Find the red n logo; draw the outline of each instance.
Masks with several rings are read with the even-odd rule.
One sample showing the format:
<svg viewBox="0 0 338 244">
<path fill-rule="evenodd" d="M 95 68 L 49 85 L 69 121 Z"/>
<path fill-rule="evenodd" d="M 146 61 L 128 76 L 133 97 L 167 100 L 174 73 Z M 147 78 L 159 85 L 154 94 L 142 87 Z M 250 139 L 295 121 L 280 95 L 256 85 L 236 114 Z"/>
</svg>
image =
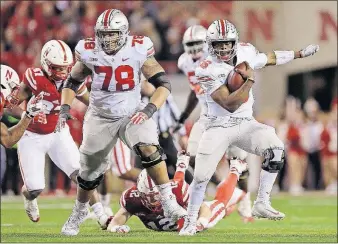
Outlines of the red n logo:
<svg viewBox="0 0 338 244">
<path fill-rule="evenodd" d="M 12 78 L 13 73 L 9 70 L 7 70 L 6 73 L 5 78 L 8 80 Z"/>
</svg>

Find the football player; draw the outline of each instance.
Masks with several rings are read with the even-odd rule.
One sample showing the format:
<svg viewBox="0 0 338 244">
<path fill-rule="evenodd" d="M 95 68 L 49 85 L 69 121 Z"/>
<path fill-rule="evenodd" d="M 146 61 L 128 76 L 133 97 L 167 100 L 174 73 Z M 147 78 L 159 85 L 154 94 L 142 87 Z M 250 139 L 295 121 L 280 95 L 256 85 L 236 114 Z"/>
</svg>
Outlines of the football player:
<svg viewBox="0 0 338 244">
<path fill-rule="evenodd" d="M 16 95 L 18 103 L 29 99 L 42 92 L 44 95 L 41 101 L 47 114 L 40 114 L 32 120 L 23 136 L 18 143 L 18 154 L 21 173 L 24 184 L 22 188 L 22 192 L 24 196 L 24 204 L 26 212 L 31 221 L 35 222 L 39 221 L 40 217 L 37 198 L 45 187 L 44 167 L 45 165 L 45 155 L 48 154 L 52 161 L 71 179 L 76 183 L 77 181 L 76 177 L 79 171 L 80 165 L 80 157 L 78 149 L 69 131 L 68 124 L 63 132 L 53 133 L 58 119 L 58 113 L 60 109 L 61 99 L 60 91 L 63 83 L 68 75 L 73 64 L 73 55 L 67 44 L 60 40 L 51 40 L 44 45 L 41 51 L 41 68 L 28 68 L 24 74 L 19 90 Z M 111 218 L 104 213 L 102 205 L 96 192 L 91 199 L 91 206 L 97 217 L 102 228 L 106 228 Z M 89 95 L 85 86 L 81 86 L 77 91 L 77 98 L 85 103 L 88 99 Z"/>
<path fill-rule="evenodd" d="M 108 9 L 99 16 L 95 28 L 95 39 L 80 40 L 75 49 L 78 61 L 74 65 L 70 74 L 63 86 L 61 106 L 58 124 L 56 131 L 62 130 L 67 120 L 71 118 L 70 113 L 70 108 L 77 91 L 87 76 L 92 74 L 93 78 L 90 96 L 90 104 L 84 120 L 83 131 L 83 139 L 80 149 L 80 158 L 81 168 L 78 177 L 78 193 L 76 203 L 72 213 L 62 229 L 63 235 L 77 235 L 79 231 L 79 226 L 83 222 L 88 211 L 86 205 L 94 189 L 99 185 L 108 166 L 107 156 L 119 138 L 142 159 L 143 165 L 158 187 L 160 194 L 165 216 L 171 216 L 174 221 L 186 215 L 186 210 L 179 206 L 172 192 L 164 160 L 165 156 L 158 142 L 156 123 L 150 117 L 161 107 L 170 93 L 171 87 L 168 78 L 163 69 L 154 57 L 155 52 L 152 41 L 147 36 L 129 36 L 129 22 L 122 12 L 116 9 Z M 140 88 L 140 75 L 142 71 L 146 79 L 157 88 L 146 107 L 141 103 Z"/>
<path fill-rule="evenodd" d="M 184 110 L 181 115 L 177 126 L 174 131 L 178 131 L 195 108 L 199 102 L 201 106 L 200 118 L 194 124 L 191 130 L 188 142 L 187 151 L 191 156 L 191 165 L 194 166 L 198 145 L 203 133 L 205 125 L 204 125 L 207 121 L 206 115 L 207 113 L 207 103 L 205 94 L 198 81 L 195 75 L 195 70 L 208 55 L 208 47 L 206 41 L 207 30 L 202 25 L 193 25 L 186 30 L 183 36 L 183 44 L 185 52 L 180 57 L 178 60 L 178 67 L 187 77 L 191 90 Z M 239 203 L 238 210 L 239 214 L 241 215 L 244 222 L 252 221 L 250 193 L 248 191 L 248 178 L 249 172 L 247 171 L 242 174 L 239 182 L 238 183 L 241 189 L 247 192 L 247 194 L 243 200 Z M 234 146 L 230 146 L 226 152 L 227 159 L 236 158 L 241 160 L 245 160 L 248 154 L 243 150 Z"/>
<path fill-rule="evenodd" d="M 8 129 L 4 123 L 0 123 L 1 127 L 0 135 L 1 145 L 7 148 L 10 148 L 18 142 L 23 135 L 26 129 L 29 125 L 34 117 L 43 111 L 43 107 L 41 103 L 41 99 L 43 98 L 43 94 L 39 94 L 38 96 L 32 98 L 28 103 L 26 111 L 22 113 L 22 117 L 18 124 Z M 0 119 L 2 118 L 5 107 L 10 109 L 17 105 L 16 95 L 15 95 L 19 87 L 20 81 L 19 77 L 15 70 L 10 67 L 5 65 L 1 65 L 1 79 L 0 114 Z"/>
<path fill-rule="evenodd" d="M 138 177 L 137 185 L 126 190 L 122 195 L 120 199 L 120 203 L 121 207 L 108 226 L 107 230 L 112 232 L 125 233 L 131 230 L 126 224 L 129 218 L 133 215 L 137 216 L 148 229 L 159 231 L 179 231 L 185 219 L 183 218 L 177 221 L 172 221 L 164 216 L 162 206 L 159 200 L 159 192 L 156 186 L 144 169 Z M 230 173 L 227 179 L 217 188 L 217 192 L 214 200 L 205 202 L 201 205 L 198 218 L 197 231 L 201 231 L 213 227 L 222 219 L 226 216 L 228 207 L 236 203 L 245 193 L 241 190 L 235 187 L 241 173 L 246 169 L 247 165 L 244 161 L 238 160 L 231 160 L 230 169 Z M 189 156 L 181 152 L 178 156 L 175 175 L 171 183 L 172 190 L 181 206 L 186 209 L 189 197 L 189 186 L 184 179 L 186 170 L 189 165 Z"/>
<path fill-rule="evenodd" d="M 274 181 L 284 162 L 284 146 L 272 127 L 257 122 L 252 116 L 253 112 L 252 108 L 254 100 L 251 89 L 255 81 L 253 75 L 253 69 L 258 69 L 270 65 L 281 65 L 289 62 L 297 58 L 303 58 L 315 54 L 320 48 L 316 45 L 310 45 L 300 51 L 275 51 L 267 53 L 259 53 L 252 44 L 239 42 L 237 28 L 227 20 L 220 19 L 215 21 L 209 26 L 206 37 L 209 55 L 194 72 L 206 95 L 208 109 L 207 115 L 210 119 L 199 144 L 196 160 L 194 180 L 191 186 L 191 196 L 188 209 L 188 216 L 179 235 L 194 235 L 196 231 L 196 224 L 199 210 L 202 203 L 206 187 L 217 166 L 219 161 L 229 146 L 234 145 L 248 152 L 264 157 L 260 179 L 260 184 L 257 199 L 254 204 L 252 212 L 254 216 L 276 220 L 285 218 L 285 214 L 273 209 L 270 203 L 270 195 Z M 247 62 L 248 70 L 236 70 L 246 81 L 238 90 L 230 93 L 225 83 L 228 75 L 236 65 L 245 61 Z"/>
</svg>

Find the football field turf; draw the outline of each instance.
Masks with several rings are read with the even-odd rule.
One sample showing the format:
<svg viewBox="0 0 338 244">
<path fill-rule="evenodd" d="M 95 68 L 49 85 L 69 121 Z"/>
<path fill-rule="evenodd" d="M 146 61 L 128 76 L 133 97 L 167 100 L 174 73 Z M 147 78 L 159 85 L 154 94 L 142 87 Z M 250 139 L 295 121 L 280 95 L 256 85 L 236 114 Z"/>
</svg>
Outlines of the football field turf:
<svg viewBox="0 0 338 244">
<path fill-rule="evenodd" d="M 23 209 L 22 197 L 11 199 L 7 197 L 2 197 L 1 208 L 1 242 L 16 242 L 20 243 L 29 242 L 88 242 L 92 243 L 105 242 L 113 243 L 118 242 L 179 242 L 183 243 L 192 242 L 246 242 L 250 243 L 255 242 L 312 242 L 316 243 L 323 242 L 337 242 L 337 201 L 336 197 L 329 197 L 321 193 L 307 193 L 306 196 L 298 197 L 294 197 L 284 194 L 274 196 L 273 201 L 273 206 L 287 214 L 286 218 L 282 221 L 257 220 L 255 223 L 243 224 L 236 212 L 220 222 L 214 228 L 198 234 L 192 237 L 180 237 L 177 232 L 158 232 L 147 230 L 136 217 L 132 217 L 128 223 L 132 231 L 127 234 L 120 234 L 110 233 L 100 230 L 98 224 L 92 220 L 87 220 L 81 227 L 79 235 L 75 237 L 65 237 L 60 234 L 61 227 L 68 217 L 74 202 L 73 198 L 40 198 L 39 201 L 41 220 L 37 223 L 30 222 Z M 117 200 L 113 207 L 114 211 L 118 209 Z M 118 200 L 118 195 L 113 199 Z"/>
</svg>

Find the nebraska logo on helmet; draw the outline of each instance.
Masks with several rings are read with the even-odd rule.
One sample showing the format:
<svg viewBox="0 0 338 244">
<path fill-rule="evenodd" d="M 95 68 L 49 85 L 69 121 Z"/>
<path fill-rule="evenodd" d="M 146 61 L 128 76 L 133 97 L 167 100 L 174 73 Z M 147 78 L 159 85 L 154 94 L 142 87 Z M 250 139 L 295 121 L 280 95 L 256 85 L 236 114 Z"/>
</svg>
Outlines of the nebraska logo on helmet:
<svg viewBox="0 0 338 244">
<path fill-rule="evenodd" d="M 17 93 L 20 85 L 20 80 L 18 75 L 15 71 L 15 70 L 10 67 L 5 65 L 1 65 L 1 93 L 6 102 L 6 106 L 7 108 L 11 108 L 18 104 L 19 101 L 17 97 Z"/>
</svg>

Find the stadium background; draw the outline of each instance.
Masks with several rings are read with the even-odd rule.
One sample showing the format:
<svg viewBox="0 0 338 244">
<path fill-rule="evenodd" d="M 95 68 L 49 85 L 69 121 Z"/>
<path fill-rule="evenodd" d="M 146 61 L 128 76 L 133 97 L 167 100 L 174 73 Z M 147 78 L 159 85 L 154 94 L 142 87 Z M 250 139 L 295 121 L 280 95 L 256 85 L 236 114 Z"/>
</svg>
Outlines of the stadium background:
<svg viewBox="0 0 338 244">
<path fill-rule="evenodd" d="M 312 96 L 318 103 L 320 109 L 318 123 L 325 125 L 331 118 L 329 112 L 337 97 L 337 3 L 332 1 L 308 2 L 281 1 L 265 2 L 245 1 L 240 2 L 200 1 L 195 2 L 177 1 L 94 1 L 1 1 L 1 63 L 13 67 L 21 76 L 27 67 L 39 66 L 40 51 L 44 43 L 51 39 L 62 39 L 73 49 L 80 38 L 94 36 L 94 25 L 99 14 L 107 8 L 118 8 L 126 14 L 129 20 L 131 34 L 142 34 L 150 37 L 154 43 L 157 58 L 170 75 L 173 88 L 173 95 L 179 106 L 183 109 L 189 89 L 186 79 L 177 68 L 177 59 L 183 51 L 182 36 L 186 28 L 194 24 L 200 24 L 206 27 L 215 19 L 224 18 L 233 21 L 239 31 L 241 41 L 253 43 L 262 53 L 276 49 L 280 50 L 299 49 L 311 43 L 320 44 L 320 52 L 313 57 L 302 60 L 298 60 L 284 66 L 267 68 L 257 74 L 258 80 L 254 88 L 256 101 L 255 114 L 260 121 L 278 126 L 282 115 L 285 110 L 285 101 L 289 94 L 298 98 L 302 107 Z M 3 193 L 10 193 L 19 194 L 18 190 L 22 183 L 17 164 L 15 148 L 7 151 L 7 160 L 2 162 L 7 165 L 7 172 L 3 172 L 3 163 L 1 169 L 5 176 L 2 186 Z M 314 181 L 316 168 L 306 167 L 304 185 L 309 189 L 324 189 L 325 160 L 320 157 L 319 165 L 322 169 L 319 187 Z M 47 163 L 46 175 L 52 189 L 63 189 L 62 174 Z M 251 190 L 255 190 L 257 186 L 260 159 L 251 155 L 249 161 L 251 169 L 250 184 Z M 81 125 L 75 123 L 73 135 L 78 142 L 82 139 L 79 133 Z M 289 183 L 287 173 L 280 185 L 287 190 Z M 198 117 L 198 109 L 190 118 L 190 123 Z M 116 181 L 116 190 L 126 187 Z M 78 106 L 79 114 L 83 107 Z M 322 150 L 320 145 L 317 150 Z"/>
</svg>

